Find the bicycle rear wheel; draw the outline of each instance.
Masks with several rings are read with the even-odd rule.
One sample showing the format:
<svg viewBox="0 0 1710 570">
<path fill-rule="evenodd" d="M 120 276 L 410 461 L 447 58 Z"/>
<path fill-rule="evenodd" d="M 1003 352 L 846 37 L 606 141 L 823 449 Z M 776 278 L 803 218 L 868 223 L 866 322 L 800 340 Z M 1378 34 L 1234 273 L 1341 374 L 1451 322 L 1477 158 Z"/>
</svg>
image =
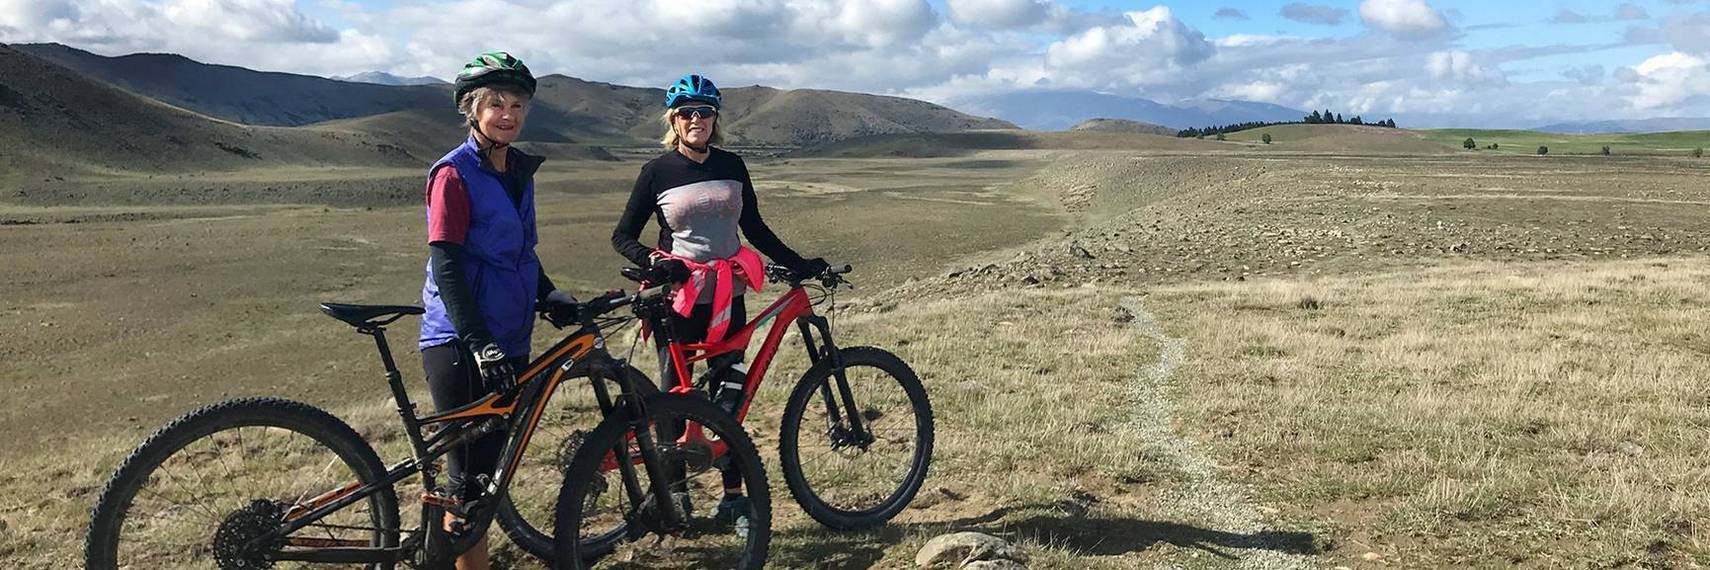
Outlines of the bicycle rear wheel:
<svg viewBox="0 0 1710 570">
<path fill-rule="evenodd" d="M 891 353 L 874 347 L 855 347 L 840 349 L 853 406 L 848 405 L 829 359 L 823 359 L 808 370 L 794 388 L 786 406 L 780 430 L 779 451 L 784 478 L 793 497 L 812 518 L 833 529 L 863 529 L 884 524 L 910 503 L 925 481 L 931 456 L 934 436 L 932 410 L 924 387 L 908 365 Z M 847 416 L 851 407 L 859 411 L 865 434 L 855 431 Z"/>
<path fill-rule="evenodd" d="M 728 414 L 706 400 L 690 396 L 663 395 L 647 400 L 644 425 L 664 464 L 654 470 L 665 474 L 672 496 L 661 498 L 653 494 L 647 466 L 642 464 L 630 418 L 619 416 L 606 419 L 588 438 L 574 457 L 557 502 L 556 529 L 577 529 L 581 540 L 569 540 L 562 531 L 555 546 L 561 568 L 578 568 L 595 557 L 583 551 L 590 538 L 618 526 L 626 531 L 596 565 L 621 568 L 725 568 L 758 569 L 764 566 L 771 532 L 770 492 L 759 455 L 748 435 Z M 732 464 L 739 467 L 746 500 L 724 502 L 721 467 Z M 663 507 L 681 511 L 686 524 L 679 528 L 664 528 Z M 619 450 L 631 460 L 627 471 L 617 458 Z M 625 471 L 633 473 L 634 489 L 625 482 Z M 660 437 L 660 433 L 685 433 L 675 438 Z"/>
<path fill-rule="evenodd" d="M 543 413 L 497 513 L 498 522 L 509 538 L 524 551 L 548 563 L 554 560 L 552 528 L 555 504 L 573 456 L 582 443 L 604 417 L 590 384 L 592 376 L 565 379 L 547 399 Z M 603 554 L 621 536 L 622 528 L 618 527 L 593 534 L 583 550 L 593 556 Z M 643 397 L 649 398 L 658 393 L 657 387 L 644 374 L 632 367 L 625 367 L 626 381 Z M 620 378 L 600 378 L 613 400 L 621 393 Z"/>
<path fill-rule="evenodd" d="M 393 489 L 387 487 L 271 544 L 256 540 L 290 518 L 381 479 L 385 469 L 371 447 L 343 421 L 308 404 L 269 398 L 230 400 L 209 405 L 178 418 L 148 438 L 123 463 L 108 482 L 93 511 L 85 548 L 85 565 L 92 569 L 139 568 L 302 568 L 308 563 L 271 561 L 272 556 L 299 548 L 397 546 L 399 538 L 398 507 Z"/>
</svg>

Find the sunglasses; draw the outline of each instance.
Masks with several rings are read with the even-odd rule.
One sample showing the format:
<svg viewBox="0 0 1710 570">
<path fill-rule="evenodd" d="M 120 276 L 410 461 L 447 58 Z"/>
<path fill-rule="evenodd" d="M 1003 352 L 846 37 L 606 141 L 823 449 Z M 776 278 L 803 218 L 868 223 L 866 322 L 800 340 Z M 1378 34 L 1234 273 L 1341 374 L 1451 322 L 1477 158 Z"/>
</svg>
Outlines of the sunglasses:
<svg viewBox="0 0 1710 570">
<path fill-rule="evenodd" d="M 691 120 L 698 117 L 707 118 L 717 117 L 718 111 L 716 107 L 704 106 L 688 106 L 678 107 L 673 110 L 674 116 L 680 119 Z"/>
</svg>

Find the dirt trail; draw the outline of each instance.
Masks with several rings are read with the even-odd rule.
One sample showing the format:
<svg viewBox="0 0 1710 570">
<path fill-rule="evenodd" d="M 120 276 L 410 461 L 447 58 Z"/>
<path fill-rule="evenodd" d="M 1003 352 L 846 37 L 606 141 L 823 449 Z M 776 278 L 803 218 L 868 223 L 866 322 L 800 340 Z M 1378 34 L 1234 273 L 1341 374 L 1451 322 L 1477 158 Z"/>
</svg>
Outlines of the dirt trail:
<svg viewBox="0 0 1710 570">
<path fill-rule="evenodd" d="M 1134 412 L 1130 427 L 1150 455 L 1167 462 L 1167 468 L 1179 475 L 1178 483 L 1160 494 L 1156 501 L 1161 512 L 1178 520 L 1191 521 L 1210 530 L 1242 537 L 1228 545 L 1234 552 L 1225 552 L 1230 567 L 1248 569 L 1302 569 L 1319 567 L 1311 556 L 1291 552 L 1290 535 L 1267 525 L 1244 486 L 1222 480 L 1216 464 L 1196 449 L 1194 444 L 1175 433 L 1172 398 L 1174 373 L 1186 359 L 1188 345 L 1184 339 L 1169 336 L 1139 298 L 1126 298 L 1121 305 L 1134 316 L 1132 323 L 1141 333 L 1156 340 L 1161 347 L 1158 359 L 1140 370 L 1130 392 Z"/>
</svg>

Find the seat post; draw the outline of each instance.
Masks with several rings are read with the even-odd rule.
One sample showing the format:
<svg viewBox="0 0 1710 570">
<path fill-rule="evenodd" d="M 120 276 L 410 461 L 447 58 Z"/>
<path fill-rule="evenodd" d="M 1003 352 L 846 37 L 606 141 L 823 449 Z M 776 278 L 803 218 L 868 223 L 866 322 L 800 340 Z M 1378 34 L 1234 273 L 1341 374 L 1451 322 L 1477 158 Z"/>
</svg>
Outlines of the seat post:
<svg viewBox="0 0 1710 570">
<path fill-rule="evenodd" d="M 402 376 L 395 363 L 384 335 L 385 327 L 369 327 L 358 330 L 363 333 L 372 336 L 375 340 L 377 348 L 384 366 L 386 378 L 394 396 L 399 414 L 405 418 L 407 425 L 413 429 L 415 424 L 415 418 L 413 406 L 402 383 Z"/>
</svg>

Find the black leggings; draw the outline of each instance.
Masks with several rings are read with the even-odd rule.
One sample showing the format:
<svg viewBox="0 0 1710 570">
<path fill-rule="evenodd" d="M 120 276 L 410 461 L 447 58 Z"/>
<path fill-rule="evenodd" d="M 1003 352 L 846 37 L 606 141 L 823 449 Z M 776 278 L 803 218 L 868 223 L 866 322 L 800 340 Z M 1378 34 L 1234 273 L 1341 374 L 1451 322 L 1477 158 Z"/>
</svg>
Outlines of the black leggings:
<svg viewBox="0 0 1710 570">
<path fill-rule="evenodd" d="M 712 303 L 696 304 L 689 317 L 684 317 L 674 311 L 670 311 L 668 323 L 673 341 L 679 343 L 704 342 L 712 315 Z M 662 337 L 655 335 L 661 366 L 660 384 L 662 390 L 669 390 L 677 385 L 674 370 L 670 363 L 669 355 Z M 746 311 L 744 298 L 739 296 L 731 300 L 729 325 L 727 329 L 727 335 L 741 329 L 746 323 Z M 726 489 L 741 489 L 742 474 L 734 462 L 730 462 L 722 472 L 722 480 Z M 738 351 L 707 360 L 710 369 L 717 370 L 744 361 L 744 351 Z M 693 364 L 687 366 L 689 375 L 694 376 Z M 708 386 L 707 390 L 716 390 L 718 386 Z"/>
<path fill-rule="evenodd" d="M 454 340 L 449 343 L 422 349 L 424 371 L 436 409 L 441 412 L 469 404 L 485 396 L 488 392 L 470 353 L 461 341 Z M 493 475 L 507 436 L 502 430 L 462 444 L 448 454 L 448 487 L 466 500 L 479 498 L 481 488 L 473 482 L 478 475 Z M 519 370 L 527 365 L 527 357 L 512 357 L 512 365 Z"/>
</svg>

